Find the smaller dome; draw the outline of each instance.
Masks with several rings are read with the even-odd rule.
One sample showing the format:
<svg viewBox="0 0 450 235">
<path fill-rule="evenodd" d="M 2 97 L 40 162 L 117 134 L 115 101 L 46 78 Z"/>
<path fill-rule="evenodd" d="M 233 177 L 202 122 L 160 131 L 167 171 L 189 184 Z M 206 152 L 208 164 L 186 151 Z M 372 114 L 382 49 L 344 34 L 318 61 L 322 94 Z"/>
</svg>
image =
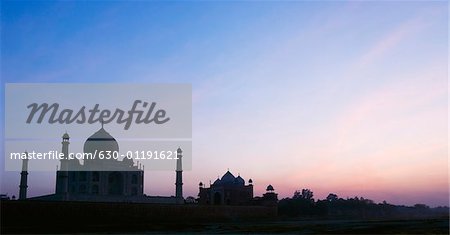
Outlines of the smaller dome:
<svg viewBox="0 0 450 235">
<path fill-rule="evenodd" d="M 135 164 L 134 163 L 133 159 L 129 156 L 125 157 L 124 157 L 122 161 L 128 166 L 131 167 Z"/>
<path fill-rule="evenodd" d="M 64 139 L 69 139 L 70 138 L 67 132 L 61 137 Z"/>
<path fill-rule="evenodd" d="M 177 149 L 177 153 L 181 153 L 180 154 L 182 153 L 182 149 L 180 147 Z"/>
<path fill-rule="evenodd" d="M 199 187 L 202 187 L 203 185 L 203 183 L 201 181 L 199 184 Z"/>
<path fill-rule="evenodd" d="M 238 178 L 237 176 L 235 180 L 236 184 L 243 185 L 245 184 L 245 181 L 242 177 L 238 176 Z"/>
<path fill-rule="evenodd" d="M 254 183 L 253 182 L 252 178 L 251 180 L 250 178 L 248 182 L 250 183 L 248 184 L 250 184 Z"/>
<path fill-rule="evenodd" d="M 272 185 L 268 185 L 266 189 L 266 191 L 274 191 L 274 189 Z"/>
<path fill-rule="evenodd" d="M 216 179 L 216 181 L 214 181 L 213 185 L 220 185 L 221 184 L 221 180 L 219 179 L 220 178 Z"/>
</svg>

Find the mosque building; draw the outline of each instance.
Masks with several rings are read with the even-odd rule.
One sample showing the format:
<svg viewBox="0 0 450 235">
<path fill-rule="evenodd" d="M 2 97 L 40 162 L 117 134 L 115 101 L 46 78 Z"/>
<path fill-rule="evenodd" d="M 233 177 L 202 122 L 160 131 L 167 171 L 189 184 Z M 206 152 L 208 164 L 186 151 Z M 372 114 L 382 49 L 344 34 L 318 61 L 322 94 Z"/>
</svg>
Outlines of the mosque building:
<svg viewBox="0 0 450 235">
<path fill-rule="evenodd" d="M 228 170 L 222 177 L 215 180 L 213 184 L 212 183 L 208 189 L 201 181 L 199 185 L 198 203 L 204 205 L 276 205 L 277 200 L 277 196 L 272 185 L 269 185 L 266 190 L 268 192 L 262 196 L 264 197 L 254 197 L 253 190 L 253 182 L 250 178 L 247 185 L 243 178 L 239 175 L 236 177 Z"/>
<path fill-rule="evenodd" d="M 209 188 L 204 187 L 202 182 L 199 183 L 199 204 L 212 205 L 246 205 L 250 204 L 253 198 L 253 189 L 252 180 L 250 179 L 248 185 L 245 185 L 245 181 L 240 175 L 236 177 L 228 170 L 222 177 L 217 179 Z"/>
</svg>

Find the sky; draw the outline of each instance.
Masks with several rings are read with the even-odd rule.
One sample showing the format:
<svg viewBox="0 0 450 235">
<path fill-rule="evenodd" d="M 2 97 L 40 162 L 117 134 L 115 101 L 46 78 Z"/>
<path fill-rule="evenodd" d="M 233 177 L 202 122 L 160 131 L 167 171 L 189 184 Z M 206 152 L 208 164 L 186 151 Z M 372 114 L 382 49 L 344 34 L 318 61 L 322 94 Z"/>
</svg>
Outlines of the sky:
<svg viewBox="0 0 450 235">
<path fill-rule="evenodd" d="M 208 183 L 229 170 L 234 174 L 254 181 L 255 195 L 261 195 L 268 184 L 273 185 L 280 198 L 291 197 L 296 189 L 311 188 L 316 199 L 322 199 L 332 192 L 343 198 L 361 196 L 379 202 L 407 205 L 422 203 L 432 206 L 449 205 L 448 154 L 448 5 L 447 1 L 343 2 L 326 1 L 246 2 L 171 1 L 167 2 L 135 1 L 31 1 L 1 1 L 1 108 L 4 113 L 4 85 L 10 83 L 192 83 L 193 128 L 192 139 L 192 170 L 184 172 L 184 196 L 197 196 L 199 182 Z M 173 195 L 175 174 L 171 172 L 151 172 L 146 172 L 145 193 L 149 195 Z M 54 193 L 55 172 L 29 172 L 29 196 Z M 4 171 L 2 162 L 1 192 L 18 196 L 19 172 Z"/>
</svg>

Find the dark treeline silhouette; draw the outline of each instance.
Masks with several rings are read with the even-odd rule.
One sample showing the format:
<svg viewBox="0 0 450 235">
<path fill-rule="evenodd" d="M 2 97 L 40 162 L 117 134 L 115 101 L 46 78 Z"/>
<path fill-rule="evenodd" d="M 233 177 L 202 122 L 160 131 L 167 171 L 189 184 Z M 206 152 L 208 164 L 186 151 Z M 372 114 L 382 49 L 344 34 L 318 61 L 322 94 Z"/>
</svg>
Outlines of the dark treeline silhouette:
<svg viewBox="0 0 450 235">
<path fill-rule="evenodd" d="M 449 215 L 449 207 L 443 207 L 431 208 L 423 204 L 417 204 L 413 206 L 394 205 L 390 204 L 385 201 L 382 203 L 374 203 L 372 200 L 361 197 L 347 198 L 348 199 L 339 198 L 335 193 L 330 193 L 325 199 L 316 201 L 311 190 L 307 189 L 303 189 L 300 191 L 296 191 L 292 198 L 285 198 L 280 200 L 278 204 L 278 214 L 283 217 L 310 217 L 343 218 L 359 218 L 363 219 L 372 218 L 416 218 L 439 217 L 444 217 Z"/>
</svg>

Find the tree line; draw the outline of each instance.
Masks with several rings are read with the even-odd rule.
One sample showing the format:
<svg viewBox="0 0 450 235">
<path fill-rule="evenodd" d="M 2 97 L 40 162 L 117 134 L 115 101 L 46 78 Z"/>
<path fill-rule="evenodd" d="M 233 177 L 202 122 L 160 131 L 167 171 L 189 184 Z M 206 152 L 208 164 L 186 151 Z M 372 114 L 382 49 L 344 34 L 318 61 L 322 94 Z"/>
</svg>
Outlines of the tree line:
<svg viewBox="0 0 450 235">
<path fill-rule="evenodd" d="M 283 198 L 278 203 L 278 214 L 283 217 L 316 217 L 349 218 L 417 218 L 432 217 L 449 216 L 449 207 L 442 207 L 430 208 L 429 206 L 422 204 L 417 204 L 413 206 L 394 205 L 390 204 L 385 201 L 381 203 L 376 203 L 372 200 L 361 197 L 347 198 L 340 198 L 337 194 L 331 193 L 323 200 L 315 200 L 313 192 L 309 189 L 296 190 L 291 198 Z"/>
</svg>

